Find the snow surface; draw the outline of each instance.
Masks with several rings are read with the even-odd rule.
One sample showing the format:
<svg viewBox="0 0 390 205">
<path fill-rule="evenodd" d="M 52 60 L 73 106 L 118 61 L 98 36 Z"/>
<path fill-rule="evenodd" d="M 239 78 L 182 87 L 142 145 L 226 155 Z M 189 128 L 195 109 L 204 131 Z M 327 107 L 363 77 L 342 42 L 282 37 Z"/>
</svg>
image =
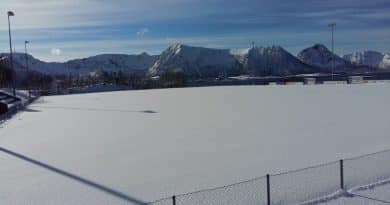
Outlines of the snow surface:
<svg viewBox="0 0 390 205">
<path fill-rule="evenodd" d="M 112 84 L 108 84 L 100 83 L 102 84 L 97 84 L 89 86 L 80 87 L 70 88 L 67 89 L 67 92 L 74 93 L 86 93 L 103 92 L 118 91 L 125 90 L 129 90 L 132 88 L 129 86 Z"/>
<path fill-rule="evenodd" d="M 324 205 L 382 205 L 389 204 L 390 202 L 390 184 L 388 183 L 370 188 L 356 191 L 352 190 L 345 193 L 339 193 L 339 195 L 335 195 L 335 197 L 331 197 L 317 204 Z"/>
<path fill-rule="evenodd" d="M 129 204 L 113 193 L 121 193 L 128 198 L 149 201 L 169 196 L 232 183 L 265 175 L 309 166 L 390 148 L 389 127 L 390 115 L 388 107 L 390 100 L 390 83 L 378 84 L 341 85 L 241 86 L 173 89 L 140 91 L 124 91 L 107 93 L 44 97 L 2 125 L 0 132 L 0 202 L 6 204 Z M 97 188 L 96 184 L 105 187 L 105 191 Z"/>
</svg>

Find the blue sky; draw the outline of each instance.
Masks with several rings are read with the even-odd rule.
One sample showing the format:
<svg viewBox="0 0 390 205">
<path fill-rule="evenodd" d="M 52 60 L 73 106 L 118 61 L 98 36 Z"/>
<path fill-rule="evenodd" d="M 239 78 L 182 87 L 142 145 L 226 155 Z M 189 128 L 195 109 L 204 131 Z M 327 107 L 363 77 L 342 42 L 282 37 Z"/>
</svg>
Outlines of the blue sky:
<svg viewBox="0 0 390 205">
<path fill-rule="evenodd" d="M 24 51 L 23 40 L 31 41 L 29 49 L 34 56 L 47 61 L 64 61 L 74 58 L 79 58 L 104 53 L 119 53 L 136 54 L 144 51 L 156 55 L 173 43 L 180 43 L 199 46 L 221 48 L 246 48 L 254 40 L 258 46 L 280 45 L 295 54 L 306 47 L 316 43 L 330 44 L 330 30 L 326 25 L 331 22 L 337 22 L 335 35 L 336 53 L 341 54 L 364 50 L 377 50 L 383 52 L 390 52 L 390 0 L 274 0 L 270 1 L 258 0 L 121 0 L 2 0 L 0 13 L 4 14 L 0 21 L 0 52 L 9 52 L 6 10 L 13 10 L 16 15 L 12 17 L 13 39 L 16 51 Z"/>
</svg>

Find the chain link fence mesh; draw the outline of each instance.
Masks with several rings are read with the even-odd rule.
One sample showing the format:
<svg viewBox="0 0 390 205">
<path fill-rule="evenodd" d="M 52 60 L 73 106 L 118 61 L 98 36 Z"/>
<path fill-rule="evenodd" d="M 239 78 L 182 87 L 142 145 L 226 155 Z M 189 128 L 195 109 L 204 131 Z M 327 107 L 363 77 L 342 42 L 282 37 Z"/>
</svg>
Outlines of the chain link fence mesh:
<svg viewBox="0 0 390 205">
<path fill-rule="evenodd" d="M 329 195 L 335 192 L 340 189 L 340 180 L 339 163 L 337 162 L 330 163 L 298 170 L 294 171 L 287 172 L 270 176 L 270 188 L 271 198 L 272 204 L 294 204 L 311 200 L 321 197 Z"/>
<path fill-rule="evenodd" d="M 227 186 L 193 193 L 189 194 L 180 195 L 176 197 L 176 205 L 200 205 L 204 204 L 211 205 L 235 205 L 239 204 L 252 205 L 267 205 L 267 196 L 266 177 L 261 177 L 256 179 L 239 183 L 232 185 Z"/>
<path fill-rule="evenodd" d="M 293 171 L 270 175 L 270 204 L 274 205 L 291 204 L 297 204 L 323 198 L 339 191 L 341 187 L 341 166 L 343 163 L 344 188 L 352 193 L 362 193 L 366 196 L 388 200 L 386 193 L 390 193 L 385 187 L 381 189 L 379 185 L 390 183 L 390 150 L 388 150 L 358 157 L 346 159 L 342 163 L 338 161 Z M 267 205 L 267 177 L 265 176 L 251 180 L 245 181 L 230 185 L 176 196 L 174 201 L 171 197 L 147 203 L 149 205 Z M 0 155 L 0 160 L 4 166 L 0 171 L 5 176 L 1 177 L 5 184 L 13 184 L 12 179 L 17 177 L 14 172 L 10 171 L 11 168 L 18 169 L 23 168 L 27 165 L 17 160 L 12 160 L 15 154 L 4 149 L 2 150 L 9 155 Z M 81 184 L 71 180 L 65 180 L 58 173 L 53 173 L 47 176 L 57 180 L 64 180 L 61 186 L 66 190 L 73 190 L 67 186 L 77 187 L 80 194 L 94 196 L 99 196 L 95 187 L 81 185 Z M 42 175 L 41 167 L 34 167 L 31 180 Z M 3 198 L 10 195 L 12 189 L 8 188 L 9 190 L 4 189 L 2 194 Z M 370 187 L 378 187 L 377 191 L 370 193 Z M 114 197 L 109 200 L 115 200 Z"/>
<path fill-rule="evenodd" d="M 367 185 L 381 181 L 385 180 L 390 179 L 390 150 L 379 152 L 376 153 L 362 156 L 348 159 L 344 160 L 344 180 L 346 189 L 350 189 L 361 186 Z"/>
<path fill-rule="evenodd" d="M 340 190 L 341 184 L 340 161 L 325 164 L 279 174 L 270 175 L 270 194 L 271 204 L 275 205 L 290 204 L 297 204 L 314 200 L 331 195 Z M 172 197 L 152 202 L 149 205 L 267 205 L 267 177 L 263 176 L 252 180 L 246 181 L 231 185 L 176 196 L 175 204 Z M 371 184 L 383 181 L 390 181 L 390 150 L 384 151 L 353 158 L 343 160 L 344 186 L 346 190 Z"/>
<path fill-rule="evenodd" d="M 158 200 L 157 200 L 153 202 L 148 203 L 147 205 L 173 205 L 173 201 L 172 197 L 168 197 L 170 198 L 166 198 Z"/>
</svg>

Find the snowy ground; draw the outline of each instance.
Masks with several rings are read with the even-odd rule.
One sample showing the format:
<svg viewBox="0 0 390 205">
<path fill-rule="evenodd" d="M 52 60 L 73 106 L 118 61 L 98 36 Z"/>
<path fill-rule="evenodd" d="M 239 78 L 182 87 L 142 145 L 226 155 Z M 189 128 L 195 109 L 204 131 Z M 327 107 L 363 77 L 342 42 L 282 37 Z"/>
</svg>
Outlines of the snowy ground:
<svg viewBox="0 0 390 205">
<path fill-rule="evenodd" d="M 6 204 L 124 204 L 129 202 L 150 201 L 164 197 L 232 183 L 272 173 L 305 167 L 339 159 L 356 156 L 390 148 L 389 125 L 390 84 L 361 84 L 363 85 L 258 86 L 217 87 L 115 92 L 64 96 L 43 97 L 27 109 L 0 126 L 0 202 Z M 356 197 L 346 199 L 340 204 L 355 204 Z"/>
<path fill-rule="evenodd" d="M 340 197 L 320 203 L 317 204 L 322 205 L 381 205 L 390 204 L 390 184 L 388 183 L 387 183 L 380 186 L 376 186 L 371 188 L 366 189 L 357 191 L 350 191 L 350 193 L 343 194 L 345 195 L 341 197 Z"/>
</svg>

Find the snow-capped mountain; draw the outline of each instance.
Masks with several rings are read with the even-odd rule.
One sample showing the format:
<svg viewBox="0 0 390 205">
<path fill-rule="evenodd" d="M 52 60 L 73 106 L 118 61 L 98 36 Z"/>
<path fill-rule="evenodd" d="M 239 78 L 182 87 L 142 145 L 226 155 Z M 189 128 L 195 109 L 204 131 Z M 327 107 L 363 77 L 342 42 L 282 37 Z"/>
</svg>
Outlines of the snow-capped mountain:
<svg viewBox="0 0 390 205">
<path fill-rule="evenodd" d="M 39 60 L 30 55 L 27 55 L 28 65 L 29 63 L 29 69 L 39 72 L 47 74 L 66 74 L 70 73 L 66 68 L 63 63 L 50 63 Z M 19 74 L 18 70 L 22 71 L 26 70 L 26 55 L 21 53 L 14 53 L 13 55 L 14 65 L 14 69 L 16 69 Z M 8 52 L 5 54 L 0 54 L 2 56 L 8 60 L 9 56 Z"/>
<path fill-rule="evenodd" d="M 83 74 L 89 73 L 98 70 L 103 70 L 109 72 L 117 72 L 120 70 L 127 73 L 138 72 L 144 72 L 150 67 L 151 67 L 156 60 L 158 56 L 148 55 L 147 53 L 143 53 L 138 55 L 113 54 L 107 54 L 99 55 L 87 58 L 81 59 L 72 60 L 65 63 L 65 66 L 69 69 L 77 70 Z"/>
<path fill-rule="evenodd" d="M 351 54 L 344 55 L 343 58 L 350 61 L 352 64 L 362 66 L 369 66 L 381 69 L 390 69 L 390 54 L 386 54 L 375 51 L 365 51 L 361 52 L 355 52 Z"/>
<path fill-rule="evenodd" d="M 271 75 L 285 75 L 316 72 L 319 70 L 312 66 L 305 64 L 295 57 L 279 46 L 265 47 L 256 47 L 248 49 L 239 50 L 215 49 L 186 46 L 187 45 L 176 44 L 165 50 L 157 61 L 149 70 L 148 74 L 152 76 L 158 75 L 168 70 L 184 72 L 187 76 L 201 76 L 206 77 L 217 76 L 223 74 L 229 75 L 240 74 L 248 74 L 256 76 Z"/>
<path fill-rule="evenodd" d="M 245 71 L 249 74 L 257 76 L 270 75 L 286 75 L 308 73 L 312 73 L 320 71 L 312 66 L 306 64 L 302 62 L 294 56 L 279 46 L 273 46 L 271 47 L 254 47 L 250 49 L 239 58 L 242 64 Z"/>
<path fill-rule="evenodd" d="M 379 68 L 384 69 L 390 69 L 390 54 L 385 54 L 382 60 L 379 65 Z"/>
<path fill-rule="evenodd" d="M 344 55 L 343 58 L 346 60 L 350 61 L 352 64 L 357 65 L 365 65 L 374 67 L 378 67 L 381 62 L 382 62 L 384 55 L 384 54 L 374 51 L 364 51 L 362 52 L 355 52 L 351 54 Z"/>
<path fill-rule="evenodd" d="M 231 54 L 229 50 L 225 49 L 215 49 L 189 46 L 178 44 L 171 46 L 161 54 L 159 58 L 151 68 L 149 69 L 148 74 L 152 76 L 158 75 L 168 70 L 178 72 L 183 72 L 186 76 L 205 77 L 209 77 L 223 75 L 229 75 L 240 74 L 241 70 L 241 66 L 235 56 Z"/>
<path fill-rule="evenodd" d="M 313 46 L 305 49 L 298 54 L 298 58 L 303 62 L 310 65 L 322 68 L 325 71 L 331 71 L 333 63 L 332 56 L 334 56 L 334 65 L 336 70 L 339 71 L 346 70 L 354 67 L 353 66 L 349 61 L 348 61 L 331 52 L 327 47 L 321 44 L 316 44 Z"/>
<path fill-rule="evenodd" d="M 110 54 L 106 54 L 80 59 L 73 60 L 66 62 L 62 63 L 48 62 L 41 61 L 37 59 L 30 55 L 28 55 L 28 59 L 29 69 L 40 72 L 45 74 L 58 75 L 62 74 L 69 75 L 86 75 L 97 70 L 103 70 L 109 72 L 116 72 L 120 71 L 128 73 L 137 72 L 145 72 L 149 67 L 153 65 L 158 56 L 154 56 L 143 53 L 139 55 Z M 26 62 L 26 58 L 25 54 L 19 53 L 15 53 L 13 57 L 14 57 L 15 64 L 14 65 L 16 69 L 25 69 Z M 8 54 L 1 54 L 4 56 L 8 57 Z"/>
<path fill-rule="evenodd" d="M 28 55 L 29 69 L 45 74 L 56 75 L 92 75 L 97 72 L 117 72 L 121 71 L 125 73 L 141 73 L 150 76 L 157 76 L 169 70 L 183 72 L 185 75 L 193 77 L 203 77 L 230 76 L 234 75 L 247 74 L 255 76 L 276 75 L 286 75 L 325 72 L 330 72 L 332 67 L 332 53 L 323 45 L 317 44 L 300 52 L 296 58 L 280 46 L 262 47 L 256 47 L 237 50 L 231 49 L 217 49 L 188 46 L 180 44 L 176 44 L 163 51 L 161 55 L 149 55 L 145 53 L 137 55 L 113 54 L 104 54 L 81 59 L 71 60 L 63 63 L 45 62 Z M 343 59 L 335 54 L 335 65 L 336 71 L 355 71 L 371 69 L 376 69 L 378 66 L 383 69 L 390 69 L 390 54 L 386 55 L 371 51 L 345 55 Z M 17 73 L 25 73 L 25 54 L 19 53 L 14 53 L 14 66 Z M 0 54 L 0 58 L 8 59 L 8 54 Z"/>
</svg>

